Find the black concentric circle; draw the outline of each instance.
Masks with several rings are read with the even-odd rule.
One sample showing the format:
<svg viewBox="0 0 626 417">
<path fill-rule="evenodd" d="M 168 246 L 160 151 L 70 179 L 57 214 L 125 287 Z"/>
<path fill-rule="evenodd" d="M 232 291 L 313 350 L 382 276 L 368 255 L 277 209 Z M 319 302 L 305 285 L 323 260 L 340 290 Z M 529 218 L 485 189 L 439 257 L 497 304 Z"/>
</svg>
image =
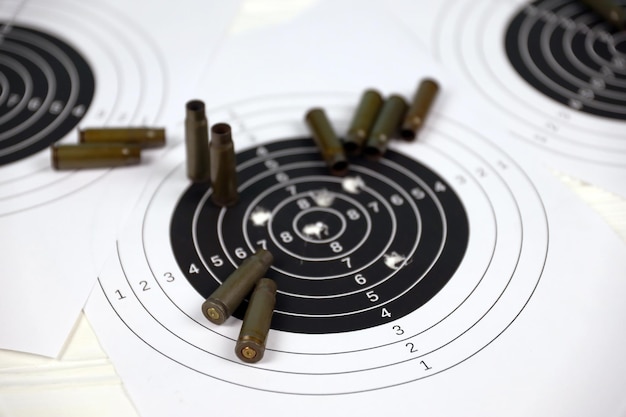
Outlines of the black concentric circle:
<svg viewBox="0 0 626 417">
<path fill-rule="evenodd" d="M 508 27 L 505 38 L 505 47 L 508 58 L 516 71 L 533 87 L 547 96 L 575 110 L 599 116 L 621 120 L 626 119 L 626 52 L 624 35 L 606 22 L 581 2 L 572 0 L 538 0 L 526 6 L 513 18 Z"/>
<path fill-rule="evenodd" d="M 42 150 L 62 138 L 77 125 L 89 108 L 95 92 L 95 82 L 93 73 L 88 63 L 77 50 L 61 39 L 36 29 L 14 25 L 0 24 L 0 165 L 11 163 Z"/>
<path fill-rule="evenodd" d="M 275 261 L 267 276 L 276 280 L 279 290 L 272 327 L 279 330 L 308 334 L 345 332 L 369 328 L 403 317 L 422 306 L 445 286 L 463 259 L 469 239 L 468 219 L 462 203 L 449 185 L 435 173 L 418 162 L 391 150 L 381 162 L 355 161 L 346 177 L 331 176 L 311 139 L 304 138 L 272 142 L 240 153 L 237 160 L 240 199 L 237 205 L 229 209 L 216 207 L 210 200 L 211 189 L 207 185 L 193 184 L 184 192 L 174 211 L 170 228 L 170 237 L 176 261 L 193 287 L 204 297 L 208 297 L 239 264 L 260 246 L 274 253 Z M 246 308 L 244 304 L 234 315 L 241 318 Z"/>
</svg>

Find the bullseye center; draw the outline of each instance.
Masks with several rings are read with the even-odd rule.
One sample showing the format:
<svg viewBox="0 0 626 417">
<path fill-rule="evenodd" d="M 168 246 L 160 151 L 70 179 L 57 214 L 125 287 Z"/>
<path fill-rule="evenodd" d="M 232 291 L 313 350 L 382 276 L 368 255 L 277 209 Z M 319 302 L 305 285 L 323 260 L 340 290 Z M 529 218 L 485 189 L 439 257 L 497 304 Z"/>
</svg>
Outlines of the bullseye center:
<svg viewBox="0 0 626 417">
<path fill-rule="evenodd" d="M 293 223 L 294 232 L 302 239 L 308 242 L 315 243 L 325 243 L 333 241 L 339 238 L 344 232 L 346 228 L 346 222 L 344 216 L 336 210 L 331 208 L 315 207 L 310 209 L 302 211 L 294 218 Z"/>
</svg>

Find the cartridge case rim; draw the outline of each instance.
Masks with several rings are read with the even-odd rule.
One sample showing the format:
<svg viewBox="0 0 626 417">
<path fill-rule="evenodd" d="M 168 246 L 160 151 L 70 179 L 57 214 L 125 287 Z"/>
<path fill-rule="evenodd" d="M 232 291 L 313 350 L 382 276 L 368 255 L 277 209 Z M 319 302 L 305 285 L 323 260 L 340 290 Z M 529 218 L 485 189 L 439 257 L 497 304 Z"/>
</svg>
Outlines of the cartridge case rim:
<svg viewBox="0 0 626 417">
<path fill-rule="evenodd" d="M 336 176 L 343 176 L 347 174 L 349 166 L 348 162 L 344 159 L 340 159 L 330 164 L 331 173 Z"/>
<path fill-rule="evenodd" d="M 186 102 L 186 109 L 187 117 L 196 119 L 198 121 L 206 118 L 205 113 L 205 103 L 201 100 L 196 99 Z"/>
<path fill-rule="evenodd" d="M 263 358 L 265 351 L 265 346 L 253 340 L 242 340 L 236 342 L 235 352 L 238 358 L 243 361 L 249 363 L 255 363 L 259 361 Z M 247 357 L 243 354 L 243 350 L 247 348 L 252 349 L 256 353 L 254 357 Z"/>
<path fill-rule="evenodd" d="M 202 311 L 204 315 L 207 319 L 213 323 L 218 324 L 222 324 L 231 314 L 228 308 L 223 302 L 218 299 L 210 297 L 204 301 L 202 307 Z M 214 308 L 219 314 L 218 318 L 211 317 L 207 310 Z"/>
<path fill-rule="evenodd" d="M 211 133 L 216 135 L 211 137 L 212 139 L 216 139 L 216 145 L 225 146 L 232 145 L 231 126 L 227 123 L 219 122 L 221 123 L 214 124 L 211 128 Z"/>
</svg>

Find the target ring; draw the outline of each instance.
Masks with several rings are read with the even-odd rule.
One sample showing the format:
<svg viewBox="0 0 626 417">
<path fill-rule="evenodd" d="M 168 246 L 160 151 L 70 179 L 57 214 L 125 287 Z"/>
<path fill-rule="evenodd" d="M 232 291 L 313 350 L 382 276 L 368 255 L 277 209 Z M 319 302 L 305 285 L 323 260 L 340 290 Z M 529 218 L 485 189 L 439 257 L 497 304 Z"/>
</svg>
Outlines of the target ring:
<svg viewBox="0 0 626 417">
<path fill-rule="evenodd" d="M 238 158 L 240 189 L 240 202 L 233 208 L 219 208 L 210 203 L 210 187 L 193 184 L 183 195 L 173 215 L 171 226 L 172 247 L 181 270 L 188 271 L 187 279 L 205 299 L 239 264 L 260 246 L 274 253 L 275 261 L 267 275 L 278 283 L 279 291 L 272 327 L 276 329 L 306 334 L 348 332 L 377 326 L 406 315 L 423 305 L 443 288 L 463 259 L 469 231 L 463 205 L 447 183 L 436 174 L 417 162 L 392 151 L 382 164 L 356 160 L 346 178 L 331 177 L 311 139 L 295 139 L 270 143 L 242 152 Z M 234 315 L 242 319 L 245 304 Z"/>
<path fill-rule="evenodd" d="M 539 0 L 525 7 L 512 19 L 505 36 L 505 45 L 508 58 L 515 69 L 530 85 L 547 96 L 575 110 L 599 116 L 621 120 L 626 119 L 626 56 L 623 51 L 623 36 L 579 2 L 566 0 Z"/>
<path fill-rule="evenodd" d="M 11 163 L 33 154 L 49 146 L 62 138 L 78 124 L 89 108 L 95 92 L 94 76 L 89 64 L 78 51 L 61 39 L 36 29 L 20 26 L 9 26 L 5 23 L 0 26 L 0 111 L 0 165 Z"/>
</svg>

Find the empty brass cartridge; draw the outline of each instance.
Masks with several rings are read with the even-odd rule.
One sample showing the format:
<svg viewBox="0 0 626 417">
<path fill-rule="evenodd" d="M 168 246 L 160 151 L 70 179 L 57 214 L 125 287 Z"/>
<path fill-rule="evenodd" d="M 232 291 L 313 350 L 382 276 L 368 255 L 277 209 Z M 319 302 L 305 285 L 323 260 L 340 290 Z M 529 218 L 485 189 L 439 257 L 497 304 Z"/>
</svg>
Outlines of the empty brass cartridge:
<svg viewBox="0 0 626 417">
<path fill-rule="evenodd" d="M 219 123 L 211 127 L 210 158 L 211 177 L 212 191 L 211 198 L 214 203 L 219 206 L 230 206 L 234 204 L 238 201 L 236 159 L 234 147 L 231 134 L 231 127 L 225 123 Z"/>
<path fill-rule="evenodd" d="M 193 100 L 186 103 L 185 136 L 187 167 L 187 175 L 190 180 L 194 182 L 210 182 L 210 157 L 208 131 L 208 122 L 205 113 L 205 107 L 204 102 L 197 100 Z"/>
<path fill-rule="evenodd" d="M 398 95 L 392 95 L 385 101 L 373 127 L 370 135 L 365 145 L 364 152 L 365 156 L 372 159 L 378 159 L 384 154 L 387 148 L 389 140 L 396 135 L 402 121 L 405 115 L 408 106 L 404 98 Z"/>
<path fill-rule="evenodd" d="M 61 170 L 67 170 L 89 168 L 105 168 L 135 165 L 139 164 L 141 159 L 141 147 L 134 145 L 114 143 L 110 144 L 87 144 L 65 145 L 55 145 L 51 147 L 52 165 L 54 169 Z"/>
<path fill-rule="evenodd" d="M 123 128 L 90 128 L 79 131 L 79 142 L 84 143 L 121 143 L 138 145 L 142 148 L 150 148 L 163 147 L 165 144 L 165 128 Z"/>
<path fill-rule="evenodd" d="M 330 169 L 331 174 L 340 176 L 347 174 L 348 164 L 343 147 L 338 137 L 334 131 L 323 109 L 315 108 L 308 111 L 305 117 L 305 120 L 316 144 L 324 160 Z"/>
<path fill-rule="evenodd" d="M 383 99 L 379 92 L 370 89 L 365 91 L 362 95 L 358 106 L 346 135 L 345 139 L 343 143 L 346 153 L 353 155 L 360 153 L 361 149 L 367 138 L 376 120 L 378 114 L 383 104 Z"/>
<path fill-rule="evenodd" d="M 581 0 L 585 4 L 609 23 L 619 30 L 623 30 L 626 26 L 626 12 L 622 6 L 616 0 Z"/>
<path fill-rule="evenodd" d="M 216 324 L 221 324 L 233 313 L 243 300 L 249 293 L 257 282 L 266 272 L 273 261 L 273 255 L 268 251 L 260 248 L 257 252 L 248 258 L 230 275 L 227 278 L 205 301 L 202 306 L 202 311 L 207 319 Z"/>
<path fill-rule="evenodd" d="M 431 79 L 425 79 L 420 82 L 410 107 L 404 119 L 401 130 L 400 135 L 403 139 L 410 140 L 414 140 L 419 130 L 422 126 L 437 94 L 439 89 L 438 83 Z"/>
<path fill-rule="evenodd" d="M 246 311 L 236 345 L 235 350 L 236 355 L 243 361 L 252 363 L 257 362 L 263 357 L 265 349 L 266 342 L 270 327 L 276 298 L 277 286 L 273 280 L 266 278 L 262 278 L 257 284 L 252 294 L 248 307 Z"/>
</svg>

